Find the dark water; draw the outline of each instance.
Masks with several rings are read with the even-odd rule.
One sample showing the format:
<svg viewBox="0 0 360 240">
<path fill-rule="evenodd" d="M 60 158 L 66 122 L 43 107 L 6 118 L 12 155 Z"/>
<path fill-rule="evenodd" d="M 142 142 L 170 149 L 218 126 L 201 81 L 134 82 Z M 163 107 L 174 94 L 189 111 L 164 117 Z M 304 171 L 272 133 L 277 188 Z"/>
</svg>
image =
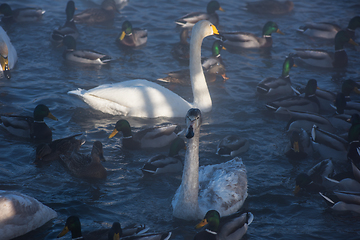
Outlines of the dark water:
<svg viewBox="0 0 360 240">
<path fill-rule="evenodd" d="M 84 133 L 88 139 L 81 151 L 90 152 L 94 140 L 103 141 L 108 177 L 103 181 L 88 181 L 74 177 L 58 162 L 39 168 L 32 164 L 35 157 L 35 144 L 12 136 L 0 130 L 0 189 L 19 191 L 34 197 L 57 211 L 58 217 L 43 227 L 20 239 L 54 239 L 63 227 L 67 217 L 72 214 L 80 215 L 83 232 L 110 226 L 114 220 L 126 225 L 133 223 L 147 224 L 154 231 L 173 230 L 173 239 L 193 239 L 195 222 L 180 221 L 172 217 L 171 200 L 181 180 L 181 174 L 144 178 L 139 169 L 148 158 L 168 149 L 132 151 L 122 149 L 119 135 L 111 140 L 107 138 L 120 116 L 107 115 L 89 108 L 87 104 L 66 93 L 79 87 L 89 89 L 101 84 L 119 82 L 130 79 L 141 78 L 152 80 L 163 77 L 166 72 L 188 67 L 173 59 L 170 53 L 173 44 L 179 41 L 179 34 L 175 28 L 174 20 L 188 12 L 205 9 L 207 1 L 141 1 L 131 0 L 111 24 L 90 26 L 77 25 L 81 35 L 78 41 L 78 48 L 88 48 L 109 54 L 116 60 L 109 65 L 98 67 L 86 67 L 64 62 L 62 58 L 62 48 L 54 49 L 49 40 L 50 32 L 65 22 L 65 0 L 10 1 L 13 6 L 29 5 L 40 6 L 47 11 L 42 21 L 32 24 L 16 24 L 6 28 L 19 57 L 10 80 L 0 79 L 0 108 L 2 113 L 31 114 L 36 104 L 45 103 L 60 121 L 45 120 L 53 130 L 53 140 L 77 133 Z M 295 10 L 290 14 L 278 17 L 254 15 L 243 10 L 245 1 L 219 1 L 226 12 L 220 12 L 220 30 L 235 30 L 248 31 L 260 35 L 264 23 L 269 20 L 276 21 L 285 35 L 273 34 L 274 44 L 269 53 L 250 50 L 233 53 L 223 50 L 222 55 L 227 68 L 228 81 L 224 84 L 220 81 L 209 85 L 213 103 L 213 111 L 205 114 L 200 139 L 200 164 L 211 164 L 229 160 L 215 155 L 215 148 L 220 139 L 228 134 L 234 133 L 249 139 L 251 148 L 242 156 L 248 172 L 248 197 L 244 207 L 252 212 L 256 218 L 249 228 L 246 239 L 359 239 L 360 220 L 349 215 L 341 216 L 331 213 L 319 194 L 293 197 L 294 177 L 313 166 L 320 159 L 307 159 L 300 161 L 289 161 L 284 155 L 284 149 L 289 139 L 284 129 L 286 122 L 277 119 L 265 109 L 264 102 L 256 97 L 255 90 L 257 83 L 267 76 L 280 76 L 284 58 L 295 48 L 321 48 L 333 51 L 333 43 L 300 36 L 295 30 L 302 23 L 308 21 L 334 22 L 345 27 L 351 17 L 359 14 L 360 9 L 356 1 L 335 1 L 315 0 L 295 1 Z M 305 85 L 308 79 L 315 78 L 321 88 L 333 91 L 339 89 L 343 80 L 350 78 L 359 81 L 359 53 L 352 47 L 346 49 L 349 59 L 349 65 L 346 71 L 338 72 L 294 67 L 290 72 L 293 85 Z M 149 34 L 147 46 L 138 50 L 125 51 L 116 47 L 115 40 L 125 19 L 130 20 L 134 26 L 148 29 Z M 184 119 L 147 119 L 127 118 L 134 129 L 169 121 L 184 124 Z M 192 93 L 189 87 L 165 85 L 191 101 Z M 78 12 L 95 5 L 91 1 L 80 0 L 76 1 Z M 202 56 L 209 56 L 213 38 L 207 38 L 203 44 Z"/>
</svg>

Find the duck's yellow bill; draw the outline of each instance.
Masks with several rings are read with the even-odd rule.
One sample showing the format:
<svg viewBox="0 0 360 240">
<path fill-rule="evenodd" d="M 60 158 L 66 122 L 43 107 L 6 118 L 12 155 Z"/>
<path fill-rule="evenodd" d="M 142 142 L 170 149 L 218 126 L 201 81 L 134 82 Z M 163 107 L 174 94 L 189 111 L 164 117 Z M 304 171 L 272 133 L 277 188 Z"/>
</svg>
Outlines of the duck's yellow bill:
<svg viewBox="0 0 360 240">
<path fill-rule="evenodd" d="M 119 39 L 120 39 L 121 42 L 124 38 L 126 34 L 125 31 L 122 31 L 122 32 Z"/>
<path fill-rule="evenodd" d="M 225 10 L 221 7 L 220 6 L 218 10 L 223 11 L 221 12 L 225 12 Z"/>
<path fill-rule="evenodd" d="M 50 111 L 49 114 L 46 116 L 49 118 L 57 121 L 58 120 L 55 116 L 54 117 Z"/>
<path fill-rule="evenodd" d="M 204 219 L 194 227 L 197 229 L 198 229 L 208 224 L 207 220 L 205 219 Z"/>
<path fill-rule="evenodd" d="M 223 45 L 222 50 L 227 50 Z"/>
<path fill-rule="evenodd" d="M 296 151 L 296 153 L 300 152 L 299 148 L 299 144 L 296 140 L 293 144 L 293 149 L 295 153 Z"/>
<path fill-rule="evenodd" d="M 69 229 L 66 225 L 63 230 L 58 234 L 57 238 L 59 238 L 63 236 L 68 232 L 69 232 Z"/>
<path fill-rule="evenodd" d="M 113 240 L 119 240 L 120 238 L 120 237 L 119 233 L 117 233 L 113 235 Z"/>
<path fill-rule="evenodd" d="M 296 186 L 293 192 L 294 194 L 294 195 L 298 194 L 298 193 L 301 189 L 299 185 L 296 185 Z"/>
<path fill-rule="evenodd" d="M 277 29 L 276 33 L 278 33 L 282 35 L 286 35 L 284 33 L 279 30 L 281 29 Z"/>
<path fill-rule="evenodd" d="M 360 91 L 356 86 L 353 90 L 354 93 L 360 94 Z"/>
<path fill-rule="evenodd" d="M 114 129 L 112 133 L 110 134 L 108 138 L 110 139 L 111 138 L 115 136 L 118 132 L 118 130 Z"/>
<path fill-rule="evenodd" d="M 356 44 L 355 40 L 354 42 L 352 38 L 351 40 L 350 38 L 349 43 L 355 46 L 359 46 L 357 42 Z"/>
</svg>

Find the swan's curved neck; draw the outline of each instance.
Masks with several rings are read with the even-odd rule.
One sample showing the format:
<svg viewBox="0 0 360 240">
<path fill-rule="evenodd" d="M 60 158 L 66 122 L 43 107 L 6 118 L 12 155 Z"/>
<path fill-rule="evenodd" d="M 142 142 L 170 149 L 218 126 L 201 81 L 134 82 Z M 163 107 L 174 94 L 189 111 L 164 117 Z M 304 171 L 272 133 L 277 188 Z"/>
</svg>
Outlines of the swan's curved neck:
<svg viewBox="0 0 360 240">
<path fill-rule="evenodd" d="M 183 171 L 181 187 L 178 200 L 173 212 L 174 216 L 179 218 L 188 220 L 193 219 L 197 219 L 197 214 L 199 210 L 198 203 L 199 179 L 199 138 L 200 128 L 197 128 L 194 132 L 194 137 L 190 139 L 187 146 L 187 150 L 185 156 L 184 169 Z"/>
<path fill-rule="evenodd" d="M 199 26 L 195 26 L 192 31 L 193 33 L 191 37 L 190 44 L 190 62 L 189 67 L 193 93 L 194 98 L 193 107 L 199 108 L 202 112 L 209 112 L 212 107 L 212 103 L 208 88 L 203 71 L 201 63 L 201 48 L 203 37 L 202 30 Z"/>
</svg>

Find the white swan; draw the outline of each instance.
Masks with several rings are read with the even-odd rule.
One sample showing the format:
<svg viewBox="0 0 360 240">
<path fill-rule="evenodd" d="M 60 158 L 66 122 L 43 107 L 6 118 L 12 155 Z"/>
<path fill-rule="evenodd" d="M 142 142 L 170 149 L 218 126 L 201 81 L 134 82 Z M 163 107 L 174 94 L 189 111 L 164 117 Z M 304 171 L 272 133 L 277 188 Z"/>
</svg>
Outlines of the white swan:
<svg viewBox="0 0 360 240">
<path fill-rule="evenodd" d="M 12 239 L 27 233 L 43 225 L 50 220 L 58 216 L 55 211 L 39 202 L 39 201 L 29 196 L 16 192 L 0 190 L 0 239 Z"/>
<path fill-rule="evenodd" d="M 16 62 L 18 58 L 17 53 L 8 36 L 2 27 L 0 27 L 0 60 L 1 68 L 0 73 L 4 75 L 6 78 L 10 79 L 11 77 L 10 70 L 14 67 Z"/>
<path fill-rule="evenodd" d="M 186 220 L 202 219 L 205 214 L 210 210 L 217 210 L 221 216 L 226 216 L 238 211 L 243 204 L 247 196 L 247 178 L 245 166 L 240 158 L 235 158 L 227 162 L 213 165 L 204 166 L 199 169 L 199 138 L 201 121 L 201 113 L 199 109 L 190 109 L 186 116 L 187 132 L 186 137 L 190 138 L 188 142 L 182 178 L 182 182 L 175 195 L 172 201 L 173 213 L 174 217 Z"/>
<path fill-rule="evenodd" d="M 184 99 L 170 90 L 150 81 L 141 79 L 125 81 L 118 83 L 101 85 L 88 91 L 81 89 L 70 91 L 67 94 L 79 95 L 88 104 L 93 108 L 109 114 L 118 115 L 123 115 L 146 118 L 167 117 L 184 117 L 189 108 L 195 107 L 204 112 L 211 112 L 212 103 L 203 71 L 201 63 L 201 46 L 203 38 L 210 35 L 218 34 L 216 27 L 208 21 L 204 20 L 194 25 L 190 42 L 190 70 L 192 89 L 194 97 L 193 103 L 188 102 Z"/>
</svg>

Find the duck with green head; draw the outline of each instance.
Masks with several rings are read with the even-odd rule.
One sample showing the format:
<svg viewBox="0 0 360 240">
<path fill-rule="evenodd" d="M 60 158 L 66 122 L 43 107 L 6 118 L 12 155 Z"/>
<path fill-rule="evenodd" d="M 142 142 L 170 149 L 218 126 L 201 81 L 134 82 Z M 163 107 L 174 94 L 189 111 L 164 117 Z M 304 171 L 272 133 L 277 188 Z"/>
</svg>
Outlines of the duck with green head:
<svg viewBox="0 0 360 240">
<path fill-rule="evenodd" d="M 226 75 L 226 70 L 222 59 L 220 53 L 221 50 L 226 50 L 221 41 L 216 39 L 212 46 L 212 56 L 207 58 L 203 59 L 202 65 L 206 81 L 209 83 L 216 81 L 217 76 L 221 76 L 224 82 L 229 79 Z M 187 68 L 186 70 L 182 70 L 166 73 L 168 75 L 167 77 L 156 79 L 160 81 L 172 83 L 184 85 L 191 85 L 190 76 L 190 72 Z"/>
<path fill-rule="evenodd" d="M 349 43 L 353 45 L 358 46 L 358 44 L 351 39 L 346 31 L 342 30 L 336 34 L 335 39 L 335 53 L 322 50 L 310 49 L 295 49 L 296 53 L 295 55 L 296 59 L 304 63 L 309 66 L 315 67 L 326 68 L 345 68 L 348 63 L 348 58 L 346 52 L 344 48 L 345 43 Z"/>
<path fill-rule="evenodd" d="M 87 9 L 82 12 L 75 15 L 74 14 L 74 19 L 75 23 L 83 23 L 90 24 L 103 23 L 113 21 L 115 16 L 115 12 L 119 12 L 116 6 L 116 4 L 114 0 L 104 0 L 101 4 L 101 8 L 93 8 Z"/>
<path fill-rule="evenodd" d="M 74 37 L 70 35 L 66 35 L 63 40 L 63 44 L 67 47 L 66 48 L 63 53 L 63 58 L 68 61 L 80 63 L 85 64 L 93 64 L 100 65 L 105 64 L 111 61 L 111 57 L 105 54 L 100 53 L 93 50 L 77 50 L 76 47 L 76 41 Z"/>
<path fill-rule="evenodd" d="M 282 72 L 281 76 L 277 78 L 273 77 L 268 77 L 263 80 L 258 84 L 256 89 L 259 96 L 263 97 L 272 98 L 277 98 L 281 97 L 294 95 L 294 89 L 292 86 L 289 75 L 289 72 L 291 68 L 296 66 L 294 62 L 293 55 L 294 54 L 288 54 L 290 55 L 285 58 L 285 60 L 283 64 Z"/>
<path fill-rule="evenodd" d="M 173 124 L 164 125 L 156 126 L 152 127 L 141 130 L 135 133 L 132 132 L 130 124 L 126 119 L 122 119 L 117 122 L 113 131 L 109 136 L 110 139 L 115 136 L 118 132 L 122 132 L 123 136 L 122 140 L 122 144 L 124 148 L 133 150 L 137 149 L 146 148 L 159 148 L 164 147 L 170 144 L 173 140 L 177 138 L 179 133 L 181 129 L 179 125 Z"/>
<path fill-rule="evenodd" d="M 50 38 L 52 42 L 58 46 L 62 45 L 63 40 L 66 35 L 70 35 L 74 37 L 75 40 L 79 37 L 79 33 L 77 29 L 73 19 L 75 11 L 75 5 L 74 1 L 70 0 L 67 4 L 66 9 L 66 21 L 64 25 L 56 30 L 54 30 Z"/>
<path fill-rule="evenodd" d="M 217 25 L 219 24 L 219 17 L 216 12 L 217 10 L 221 11 L 225 11 L 220 5 L 218 1 L 210 1 L 207 5 L 207 12 L 195 12 L 189 13 L 187 14 L 175 21 L 176 24 L 184 28 L 192 28 L 195 24 L 196 23 L 201 20 L 207 20 L 211 22 L 212 24 Z"/>
<path fill-rule="evenodd" d="M 133 28 L 131 23 L 129 21 L 125 21 L 122 25 L 122 29 L 121 33 L 117 39 L 116 40 L 117 43 L 124 46 L 133 48 L 135 47 L 139 47 L 146 44 L 147 40 L 147 29 Z"/>
<path fill-rule="evenodd" d="M 4 115 L 0 116 L 1 127 L 3 127 L 12 134 L 20 137 L 29 138 L 38 141 L 51 142 L 52 138 L 52 132 L 50 128 L 46 124 L 44 121 L 44 118 L 47 117 L 54 120 L 58 119 L 52 115 L 48 107 L 43 104 L 38 104 L 34 110 L 33 117 L 28 116 Z"/>
<path fill-rule="evenodd" d="M 29 8 L 31 7 L 20 8 L 13 10 L 12 9 L 7 3 L 4 3 L 0 5 L 0 14 L 4 15 L 2 18 L 2 22 L 6 23 L 19 22 L 31 22 L 40 20 L 45 12 L 46 11 L 39 8 Z"/>
<path fill-rule="evenodd" d="M 196 234 L 193 239 L 196 240 L 215 240 L 222 239 L 222 240 L 241 239 L 246 233 L 249 225 L 250 225 L 254 218 L 251 212 L 241 214 L 240 216 L 233 217 L 227 222 L 220 225 L 220 215 L 218 211 L 214 210 L 209 210 L 206 214 L 203 220 L 194 227 L 197 229 L 204 227 L 205 229 Z"/>
<path fill-rule="evenodd" d="M 11 77 L 11 69 L 13 69 L 17 61 L 18 57 L 17 58 L 17 53 L 9 38 L 7 34 L 1 26 L 0 28 L 0 65 L 1 63 L 0 71 L 0 75 L 3 75 L 5 78 L 10 79 Z"/>
<path fill-rule="evenodd" d="M 264 25 L 262 33 L 262 37 L 259 37 L 251 33 L 243 32 L 221 32 L 220 34 L 225 37 L 224 45 L 227 47 L 240 48 L 262 48 L 271 47 L 273 43 L 272 37 L 271 34 L 274 33 L 278 33 L 282 35 L 284 34 L 279 30 L 278 26 L 275 22 L 271 21 L 269 21 Z"/>
</svg>

